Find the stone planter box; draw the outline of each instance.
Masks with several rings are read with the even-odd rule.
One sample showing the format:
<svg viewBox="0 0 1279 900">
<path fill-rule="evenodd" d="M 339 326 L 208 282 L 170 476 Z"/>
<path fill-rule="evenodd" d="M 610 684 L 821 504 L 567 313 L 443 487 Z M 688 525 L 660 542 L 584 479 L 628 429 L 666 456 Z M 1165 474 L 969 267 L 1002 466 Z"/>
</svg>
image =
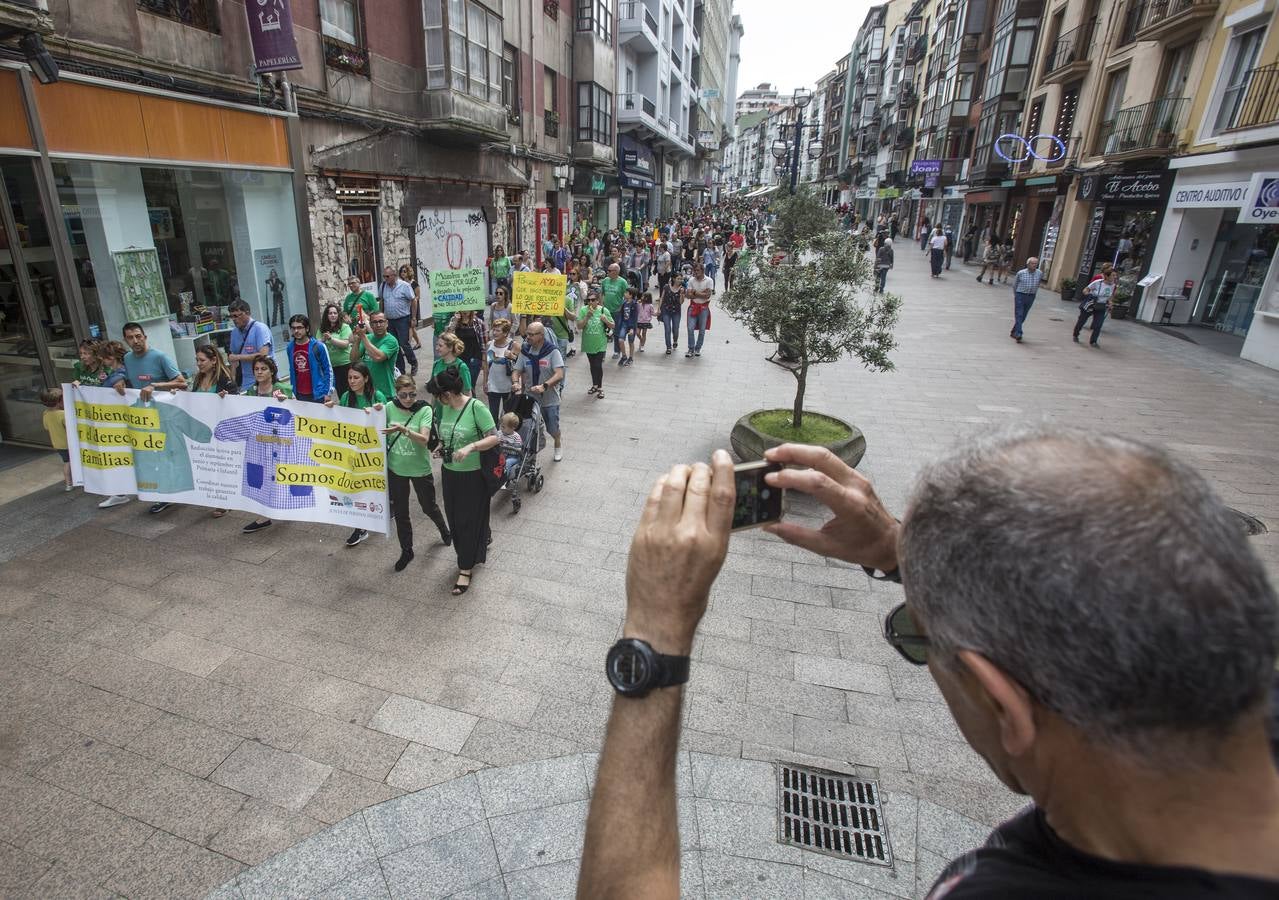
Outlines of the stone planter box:
<svg viewBox="0 0 1279 900">
<path fill-rule="evenodd" d="M 757 414 L 768 410 L 755 410 L 740 418 L 733 427 L 730 437 L 731 447 L 742 461 L 752 461 L 762 459 L 766 450 L 779 445 L 786 442 L 761 432 L 751 424 L 751 418 Z M 850 431 L 849 436 L 836 442 L 824 445 L 848 465 L 855 467 L 865 454 L 866 444 L 864 436 L 859 429 L 837 418 L 824 414 L 820 414 L 825 418 L 843 425 Z"/>
</svg>

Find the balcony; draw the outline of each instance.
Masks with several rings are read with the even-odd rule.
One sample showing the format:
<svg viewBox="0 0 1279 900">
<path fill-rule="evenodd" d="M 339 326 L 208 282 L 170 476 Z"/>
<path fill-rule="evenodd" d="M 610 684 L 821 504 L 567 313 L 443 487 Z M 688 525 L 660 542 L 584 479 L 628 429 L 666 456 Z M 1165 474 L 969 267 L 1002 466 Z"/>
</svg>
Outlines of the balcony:
<svg viewBox="0 0 1279 900">
<path fill-rule="evenodd" d="M 913 105 L 918 98 L 913 85 L 907 83 L 900 86 L 897 99 L 898 104 L 903 107 L 908 107 Z"/>
<path fill-rule="evenodd" d="M 618 126 L 633 125 L 638 125 L 642 126 L 652 133 L 657 134 L 660 128 L 655 101 L 639 92 L 619 94 L 617 99 L 618 107 Z"/>
<path fill-rule="evenodd" d="M 1093 153 L 1119 159 L 1167 155 L 1175 151 L 1176 136 L 1183 126 L 1184 118 L 1189 102 L 1188 98 L 1165 97 L 1142 105 L 1118 110 L 1113 119 L 1101 123 Z"/>
<path fill-rule="evenodd" d="M 1243 99 L 1235 113 L 1228 118 L 1222 131 L 1231 132 L 1252 128 L 1279 124 L 1279 62 L 1254 68 L 1247 73 L 1246 80 L 1238 93 Z M 1224 105 L 1229 99 L 1222 99 Z"/>
<path fill-rule="evenodd" d="M 681 55 L 673 49 L 669 53 L 672 67 L 678 71 L 682 71 L 682 62 Z"/>
<path fill-rule="evenodd" d="M 326 68 L 337 69 L 368 77 L 369 73 L 369 59 L 367 50 L 323 34 L 322 39 Z"/>
<path fill-rule="evenodd" d="M 1137 40 L 1166 42 L 1188 35 L 1201 27 L 1204 21 L 1214 16 L 1218 6 L 1217 0 L 1150 0 L 1145 9 L 1136 36 Z"/>
<path fill-rule="evenodd" d="M 1048 58 L 1045 72 L 1043 79 L 1043 83 L 1064 83 L 1086 74 L 1090 67 L 1089 53 L 1093 49 L 1091 43 L 1096 20 L 1092 19 L 1061 35 L 1055 44 Z"/>
<path fill-rule="evenodd" d="M 654 55 L 659 51 L 658 24 L 654 16 L 640 0 L 623 0 L 619 3 L 618 22 L 618 43 L 622 45 L 631 44 L 634 51 L 642 55 Z"/>
<path fill-rule="evenodd" d="M 905 63 L 910 64 L 917 61 L 923 57 L 927 46 L 927 40 L 925 35 L 921 34 L 912 41 L 908 43 L 905 56 Z"/>
<path fill-rule="evenodd" d="M 980 42 L 980 35 L 976 34 L 964 34 L 960 40 L 958 58 L 958 62 L 976 62 L 978 58 Z"/>
</svg>

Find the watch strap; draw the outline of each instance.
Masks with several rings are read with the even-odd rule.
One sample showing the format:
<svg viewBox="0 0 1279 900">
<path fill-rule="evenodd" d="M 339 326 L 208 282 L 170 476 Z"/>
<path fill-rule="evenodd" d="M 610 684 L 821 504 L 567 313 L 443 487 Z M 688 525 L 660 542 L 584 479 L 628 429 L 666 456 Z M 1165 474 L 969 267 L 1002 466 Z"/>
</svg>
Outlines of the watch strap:
<svg viewBox="0 0 1279 900">
<path fill-rule="evenodd" d="M 892 571 L 881 572 L 871 567 L 862 565 L 862 568 L 869 577 L 875 580 L 901 583 L 900 569 L 895 567 Z"/>
<path fill-rule="evenodd" d="M 689 680 L 690 672 L 690 656 L 674 656 L 659 654 L 655 654 L 657 659 L 661 666 L 663 677 L 660 682 L 653 686 L 658 687 L 665 687 L 685 684 Z"/>
</svg>

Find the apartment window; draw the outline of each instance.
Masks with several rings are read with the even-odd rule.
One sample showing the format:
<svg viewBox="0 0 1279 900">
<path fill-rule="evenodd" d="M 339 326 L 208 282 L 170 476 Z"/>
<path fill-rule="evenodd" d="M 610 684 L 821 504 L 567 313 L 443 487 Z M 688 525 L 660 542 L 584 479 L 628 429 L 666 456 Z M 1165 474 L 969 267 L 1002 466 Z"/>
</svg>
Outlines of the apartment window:
<svg viewBox="0 0 1279 900">
<path fill-rule="evenodd" d="M 1251 73 L 1261 46 L 1265 28 L 1261 27 L 1233 36 L 1226 54 L 1226 80 L 1213 130 L 1213 134 L 1235 126 L 1249 84 Z"/>
<path fill-rule="evenodd" d="M 1081 83 L 1075 83 L 1064 88 L 1060 100 L 1054 125 L 1053 133 L 1066 143 L 1070 141 L 1078 105 Z M 1119 76 L 1126 83 L 1126 68 Z M 1122 99 L 1123 90 L 1122 85 L 1119 90 L 1119 95 Z M 1115 81 L 1112 75 L 1112 87 Z"/>
<path fill-rule="evenodd" d="M 613 27 L 613 16 L 611 4 L 611 0 L 578 0 L 576 30 L 580 32 L 593 31 L 597 37 L 606 42 L 611 42 Z"/>
<path fill-rule="evenodd" d="M 612 142 L 612 124 L 613 96 L 596 83 L 578 83 L 578 122 L 577 141 L 592 141 L 600 145 L 610 146 Z"/>
<path fill-rule="evenodd" d="M 448 86 L 482 100 L 499 103 L 503 97 L 502 19 L 473 0 L 426 0 L 423 8 L 426 45 L 427 89 L 436 89 Z"/>
<path fill-rule="evenodd" d="M 554 113 L 558 111 L 558 100 L 556 86 L 557 76 L 555 71 L 549 67 L 543 66 L 543 90 L 544 112 Z"/>
<path fill-rule="evenodd" d="M 220 33 L 215 0 L 137 0 L 137 7 L 141 10 L 191 26 L 215 33 Z"/>
<path fill-rule="evenodd" d="M 322 35 L 356 46 L 362 46 L 358 0 L 321 0 L 320 5 Z"/>
<path fill-rule="evenodd" d="M 518 61 L 518 52 L 516 48 L 508 43 L 503 46 L 502 67 L 502 103 L 510 112 L 516 112 L 519 106 Z"/>
</svg>

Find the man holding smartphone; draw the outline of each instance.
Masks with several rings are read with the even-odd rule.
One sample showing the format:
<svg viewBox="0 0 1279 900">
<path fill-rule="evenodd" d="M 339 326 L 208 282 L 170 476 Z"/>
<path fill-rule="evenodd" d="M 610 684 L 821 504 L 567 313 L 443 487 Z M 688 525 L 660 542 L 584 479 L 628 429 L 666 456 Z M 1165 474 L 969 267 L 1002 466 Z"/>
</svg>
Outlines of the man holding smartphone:
<svg viewBox="0 0 1279 900">
<path fill-rule="evenodd" d="M 930 898 L 1078 897 L 1257 898 L 1279 896 L 1279 732 L 1271 704 L 1279 635 L 1279 601 L 1258 558 L 1200 474 L 1156 448 L 1126 439 L 1067 429 L 1027 428 L 976 441 L 924 472 L 900 524 L 883 506 L 869 481 L 823 448 L 787 444 L 767 451 L 769 462 L 801 466 L 765 476 L 769 486 L 808 493 L 834 513 L 818 531 L 787 521 L 766 528 L 788 542 L 896 580 L 899 566 L 907 598 L 885 622 L 885 637 L 909 663 L 928 667 L 965 738 L 1007 787 L 1035 803 L 995 830 L 987 844 L 956 859 L 940 874 Z M 682 698 L 695 633 L 726 552 L 735 501 L 733 465 L 727 453 L 717 450 L 711 465 L 677 466 L 659 480 L 647 499 L 629 554 L 623 638 L 608 652 L 607 673 L 616 693 L 591 803 L 577 897 L 678 896 L 680 842 L 674 781 Z"/>
</svg>

